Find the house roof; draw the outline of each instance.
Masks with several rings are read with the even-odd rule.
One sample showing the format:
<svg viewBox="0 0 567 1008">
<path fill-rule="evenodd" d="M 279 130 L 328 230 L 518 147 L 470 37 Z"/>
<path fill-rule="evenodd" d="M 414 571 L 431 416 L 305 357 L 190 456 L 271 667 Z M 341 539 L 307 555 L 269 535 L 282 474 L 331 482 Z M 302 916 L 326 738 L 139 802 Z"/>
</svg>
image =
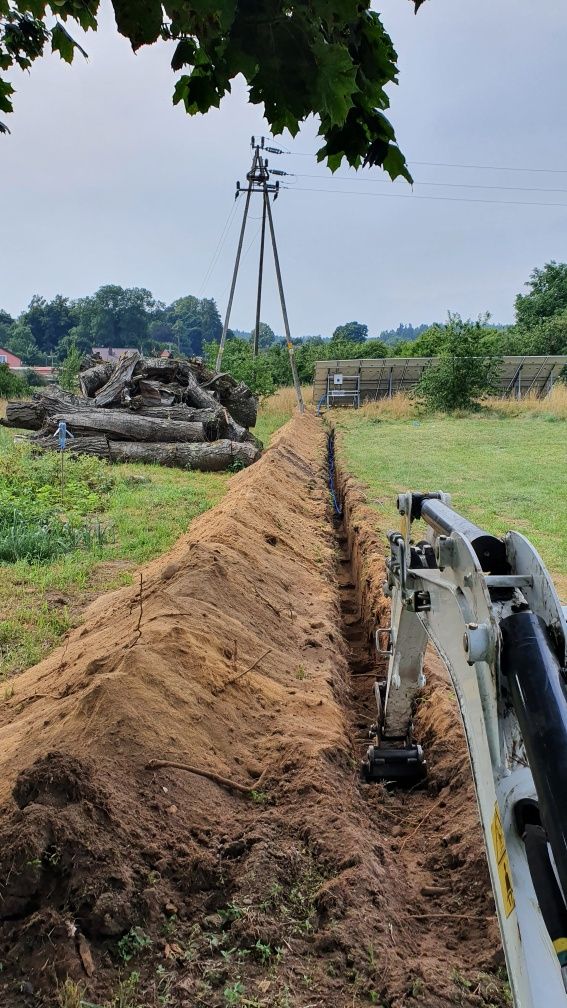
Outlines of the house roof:
<svg viewBox="0 0 567 1008">
<path fill-rule="evenodd" d="M 102 359 L 104 361 L 116 362 L 124 353 L 133 351 L 137 348 L 129 347 L 92 347 L 92 354 L 98 354 Z"/>
</svg>

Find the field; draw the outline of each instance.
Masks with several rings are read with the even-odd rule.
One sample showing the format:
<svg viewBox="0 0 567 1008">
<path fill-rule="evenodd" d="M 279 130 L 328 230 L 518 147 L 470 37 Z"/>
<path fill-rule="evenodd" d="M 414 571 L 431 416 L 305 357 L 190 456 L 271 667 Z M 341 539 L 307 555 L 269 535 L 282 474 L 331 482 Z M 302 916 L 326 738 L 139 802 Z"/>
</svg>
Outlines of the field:
<svg viewBox="0 0 567 1008">
<path fill-rule="evenodd" d="M 346 465 L 368 487 L 370 504 L 377 510 L 382 531 L 396 523 L 395 496 L 404 489 L 442 489 L 452 494 L 454 506 L 480 525 L 498 534 L 514 528 L 531 538 L 555 578 L 562 597 L 567 597 L 567 515 L 560 489 L 567 482 L 567 467 L 564 438 L 567 407 L 562 389 L 558 388 L 551 401 L 499 401 L 480 415 L 451 418 L 445 416 L 423 417 L 404 396 L 365 406 L 359 411 L 333 410 L 328 418 L 341 431 Z M 80 618 L 86 605 L 101 592 L 130 582 L 134 567 L 166 551 L 196 516 L 216 504 L 226 492 L 230 475 L 180 472 L 155 466 L 127 465 L 109 472 L 112 484 L 96 517 L 110 532 L 109 541 L 87 550 L 77 550 L 46 564 L 17 563 L 0 565 L 0 650 L 3 677 L 38 662 Z M 267 444 L 275 431 L 294 413 L 294 390 L 285 388 L 263 403 L 255 433 Z M 13 434 L 0 428 L 0 452 L 12 447 Z M 310 389 L 304 389 L 305 402 L 310 403 Z"/>
<path fill-rule="evenodd" d="M 399 525 L 394 499 L 401 490 L 442 490 L 451 494 L 453 506 L 481 527 L 500 535 L 512 528 L 527 536 L 535 545 L 563 593 L 567 597 L 567 511 L 565 499 L 567 480 L 566 423 L 551 414 L 542 416 L 525 413 L 509 416 L 492 413 L 456 418 L 443 416 L 395 419 L 373 415 L 368 408 L 358 412 L 334 411 L 336 426 L 341 433 L 347 467 L 369 488 L 369 502 L 378 511 L 380 527 L 384 530 Z"/>
<path fill-rule="evenodd" d="M 35 663 L 50 651 L 64 633 L 79 620 L 86 605 L 102 592 L 131 582 L 131 570 L 166 551 L 187 528 L 194 518 L 216 504 L 226 491 L 231 474 L 187 472 L 146 465 L 124 465 L 117 470 L 100 463 L 92 468 L 108 477 L 112 485 L 102 498 L 102 506 L 91 516 L 109 530 L 108 541 L 89 549 L 78 549 L 48 563 L 36 564 L 23 560 L 13 564 L 0 564 L 0 671 L 3 678 Z M 280 395 L 260 413 L 256 430 L 257 435 L 267 444 L 273 432 L 290 417 L 289 396 Z M 13 433 L 0 428 L 0 455 L 13 451 Z"/>
<path fill-rule="evenodd" d="M 0 932 L 0 1003 L 27 1008 L 30 988 L 38 1008 L 363 1008 L 506 1008 L 509 1002 L 463 737 L 450 695 L 432 666 L 416 725 L 428 749 L 428 788 L 394 793 L 360 782 L 359 766 L 374 708 L 372 679 L 381 672 L 368 642 L 380 607 L 384 566 L 369 507 L 350 514 L 342 532 L 329 521 L 325 429 L 311 412 L 287 425 L 258 463 L 230 478 L 220 505 L 197 518 L 171 550 L 144 566 L 132 584 L 95 602 L 83 621 L 45 661 L 11 678 L 0 706 L 0 878 L 4 882 Z"/>
<path fill-rule="evenodd" d="M 0 1003 L 26 1008 L 30 987 L 39 1008 L 368 1008 L 505 1008 L 510 1002 L 466 749 L 454 698 L 442 669 L 432 656 L 414 724 L 428 760 L 427 787 L 395 792 L 360 782 L 359 768 L 375 713 L 374 680 L 385 672 L 369 642 L 383 607 L 384 530 L 398 522 L 393 499 L 404 488 L 451 491 L 454 505 L 489 530 L 521 529 L 536 543 L 560 587 L 567 583 L 563 487 L 566 474 L 561 404 L 500 404 L 464 417 L 424 416 L 402 397 L 316 419 L 312 408 L 276 433 L 294 412 L 293 392 L 284 389 L 263 404 L 256 431 L 272 449 L 243 473 L 205 474 L 146 466 L 110 467 L 96 459 L 68 460 L 64 512 L 76 529 L 100 522 L 102 539 L 45 562 L 1 563 L 0 628 L 4 682 L 0 714 L 0 879 L 4 884 L 0 932 Z M 59 499 L 57 456 L 34 459 L 0 429 L 0 504 L 14 500 L 33 521 Z M 339 434 L 339 493 L 344 495 L 344 522 L 330 522 L 325 433 L 330 422 Z M 349 472 L 367 486 L 368 506 L 362 502 Z"/>
</svg>

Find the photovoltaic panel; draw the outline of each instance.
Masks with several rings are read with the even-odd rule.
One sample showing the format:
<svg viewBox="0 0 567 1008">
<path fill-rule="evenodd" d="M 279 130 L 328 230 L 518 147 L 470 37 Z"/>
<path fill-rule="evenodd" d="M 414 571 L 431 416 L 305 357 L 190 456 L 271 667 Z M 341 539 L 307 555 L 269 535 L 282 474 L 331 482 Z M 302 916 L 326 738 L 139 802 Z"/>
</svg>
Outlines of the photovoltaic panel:
<svg viewBox="0 0 567 1008">
<path fill-rule="evenodd" d="M 313 401 L 318 402 L 327 395 L 328 379 L 336 374 L 341 374 L 347 379 L 358 379 L 361 402 L 385 397 L 414 389 L 425 369 L 436 364 L 439 358 L 416 357 L 412 358 L 387 358 L 316 361 L 313 388 Z M 501 395 L 522 396 L 531 392 L 541 396 L 547 393 L 567 363 L 567 355 L 550 355 L 546 356 L 505 356 L 500 359 L 496 391 Z"/>
</svg>

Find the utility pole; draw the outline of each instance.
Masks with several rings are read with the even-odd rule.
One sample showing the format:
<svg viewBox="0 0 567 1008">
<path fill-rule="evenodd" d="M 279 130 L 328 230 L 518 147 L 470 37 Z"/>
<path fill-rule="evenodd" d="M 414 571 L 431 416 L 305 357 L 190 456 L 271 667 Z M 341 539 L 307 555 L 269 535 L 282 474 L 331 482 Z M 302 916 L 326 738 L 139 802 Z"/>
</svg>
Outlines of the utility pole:
<svg viewBox="0 0 567 1008">
<path fill-rule="evenodd" d="M 290 363 L 297 401 L 300 413 L 304 413 L 304 406 L 295 357 L 293 344 L 291 338 L 289 323 L 284 294 L 281 272 L 274 228 L 272 212 L 268 194 L 266 191 L 264 197 L 264 202 L 267 212 L 271 236 L 275 267 L 286 336 L 286 342 Z"/>
<path fill-rule="evenodd" d="M 255 328 L 253 346 L 253 356 L 257 357 L 259 349 L 259 336 L 263 274 L 264 251 L 265 241 L 266 219 L 267 210 L 266 203 L 266 198 L 264 193 L 262 212 L 262 216 L 259 265 L 256 314 Z"/>
<path fill-rule="evenodd" d="M 254 175 L 258 159 L 258 148 L 255 148 L 251 169 L 247 176 L 248 184 L 246 199 L 235 263 L 226 313 L 215 366 L 216 371 L 220 371 L 222 359 L 230 317 L 238 273 L 245 231 L 249 208 Z M 238 182 L 235 200 L 240 193 L 240 185 Z"/>
<path fill-rule="evenodd" d="M 251 144 L 254 153 L 251 168 L 247 175 L 246 199 L 226 313 L 215 366 L 217 371 L 220 371 L 241 258 L 244 237 L 252 192 L 262 194 L 262 217 L 255 328 L 253 335 L 253 357 L 258 356 L 260 319 L 263 275 L 266 221 L 269 225 L 278 287 L 286 336 L 286 341 L 299 412 L 304 413 L 304 406 L 290 330 L 270 200 L 270 193 L 276 200 L 280 190 L 279 180 L 274 183 L 270 181 L 271 174 L 286 175 L 284 171 L 268 170 L 268 161 L 264 153 L 282 154 L 282 150 L 272 147 L 266 147 L 264 137 L 258 144 L 253 136 Z M 237 181 L 235 198 L 239 197 L 241 190 L 240 183 Z"/>
</svg>

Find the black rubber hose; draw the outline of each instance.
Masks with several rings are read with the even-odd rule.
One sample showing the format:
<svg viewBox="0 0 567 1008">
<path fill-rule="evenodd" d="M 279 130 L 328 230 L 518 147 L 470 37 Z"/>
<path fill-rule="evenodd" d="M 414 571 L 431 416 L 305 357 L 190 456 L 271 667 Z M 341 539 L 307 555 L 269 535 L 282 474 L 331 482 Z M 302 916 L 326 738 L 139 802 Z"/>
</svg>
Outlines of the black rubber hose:
<svg viewBox="0 0 567 1008">
<path fill-rule="evenodd" d="M 550 640 L 548 629 L 542 619 L 529 610 L 510 615 L 501 621 L 502 644 L 501 669 L 507 678 L 513 705 L 521 731 L 537 795 L 541 820 L 550 843 L 564 897 L 567 893 L 567 694 L 562 667 Z"/>
</svg>

